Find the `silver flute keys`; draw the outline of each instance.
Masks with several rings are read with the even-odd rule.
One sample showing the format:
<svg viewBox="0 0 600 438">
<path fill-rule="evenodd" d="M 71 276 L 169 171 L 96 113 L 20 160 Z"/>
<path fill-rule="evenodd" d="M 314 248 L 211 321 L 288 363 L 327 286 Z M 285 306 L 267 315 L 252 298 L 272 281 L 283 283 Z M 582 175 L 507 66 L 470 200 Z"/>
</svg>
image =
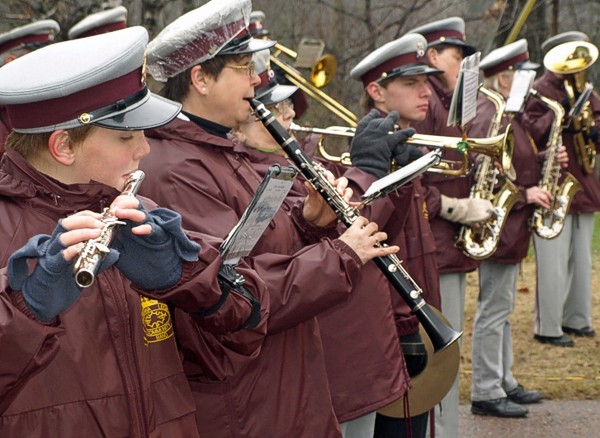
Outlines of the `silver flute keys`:
<svg viewBox="0 0 600 438">
<path fill-rule="evenodd" d="M 83 288 L 86 288 L 92 285 L 99 268 L 102 261 L 110 251 L 110 245 L 115 235 L 118 226 L 126 224 L 113 215 L 108 208 L 105 208 L 102 215 L 101 220 L 105 225 L 99 237 L 86 241 L 74 265 L 73 272 L 77 285 Z M 144 172 L 140 170 L 135 170 L 127 180 L 121 195 L 131 196 L 135 196 L 145 176 Z"/>
</svg>

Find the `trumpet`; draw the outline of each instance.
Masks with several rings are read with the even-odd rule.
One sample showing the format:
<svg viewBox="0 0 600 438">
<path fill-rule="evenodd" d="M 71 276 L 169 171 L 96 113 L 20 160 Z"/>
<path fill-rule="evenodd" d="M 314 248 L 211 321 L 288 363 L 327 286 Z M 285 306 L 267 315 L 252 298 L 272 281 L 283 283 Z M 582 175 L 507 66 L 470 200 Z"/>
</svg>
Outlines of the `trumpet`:
<svg viewBox="0 0 600 438">
<path fill-rule="evenodd" d="M 443 160 L 437 165 L 427 170 L 428 172 L 439 173 L 449 176 L 463 176 L 468 174 L 470 170 L 470 160 L 468 152 L 471 151 L 488 156 L 499 162 L 507 173 L 512 170 L 512 156 L 514 148 L 514 138 L 510 124 L 504 133 L 487 138 L 469 138 L 416 134 L 406 140 L 406 144 L 427 147 L 433 149 L 455 149 L 464 157 L 462 161 Z M 320 135 L 317 147 L 320 154 L 325 160 L 346 165 L 351 165 L 350 152 L 344 152 L 339 155 L 334 155 L 328 152 L 324 142 L 327 137 L 339 137 L 352 138 L 355 134 L 355 128 L 339 126 L 333 126 L 326 129 L 302 127 L 292 123 L 290 130 L 296 132 L 316 134 Z"/>
</svg>

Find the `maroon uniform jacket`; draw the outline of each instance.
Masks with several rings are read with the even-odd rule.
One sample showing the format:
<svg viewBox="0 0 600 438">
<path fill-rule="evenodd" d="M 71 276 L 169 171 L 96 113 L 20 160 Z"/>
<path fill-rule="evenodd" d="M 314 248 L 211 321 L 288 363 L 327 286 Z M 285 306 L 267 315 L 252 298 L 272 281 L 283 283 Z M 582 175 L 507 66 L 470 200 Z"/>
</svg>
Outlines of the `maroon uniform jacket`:
<svg viewBox="0 0 600 438">
<path fill-rule="evenodd" d="M 4 112 L 3 107 L 0 107 L 0 158 L 4 151 L 4 144 L 11 130 L 7 124 L 6 119 L 7 121 L 7 115 L 5 111 Z"/>
<path fill-rule="evenodd" d="M 441 208 L 441 195 L 458 198 L 465 198 L 469 196 L 473 179 L 471 174 L 464 177 L 447 176 L 428 172 L 424 174 L 422 182 L 426 192 L 426 199 L 431 229 L 435 237 L 436 255 L 439 272 L 443 274 L 474 271 L 478 266 L 479 262 L 466 256 L 454 243 L 461 224 L 448 221 L 438 216 Z M 429 107 L 425 121 L 413 123 L 417 133 L 444 136 L 462 137 L 462 133 L 458 127 L 447 127 L 447 121 L 452 95 L 443 85 L 438 77 L 430 76 L 428 80 L 433 92 L 429 100 Z M 454 150 L 445 150 L 443 159 L 462 161 L 462 156 Z"/>
<path fill-rule="evenodd" d="M 370 262 L 363 267 L 361 277 L 354 287 L 351 297 L 345 302 L 320 314 L 318 318 L 324 347 L 327 370 L 335 413 L 340 422 L 347 421 L 376 410 L 401 397 L 408 388 L 408 377 L 395 328 L 394 314 L 390 300 L 391 289 L 388 281 L 381 273 L 374 263 Z M 249 156 L 259 174 L 264 175 L 272 164 L 289 165 L 284 156 L 264 153 L 247 147 Z M 307 196 L 303 178 L 299 175 L 286 201 L 294 204 L 298 199 Z M 372 182 L 373 177 L 357 169 L 354 181 L 366 186 Z M 393 208 L 391 201 L 384 199 L 376 202 L 382 206 L 382 212 L 390 212 Z M 374 220 L 382 227 L 377 218 L 373 217 L 363 209 L 360 213 Z"/>
<path fill-rule="evenodd" d="M 514 138 L 514 148 L 512 161 L 516 174 L 516 178 L 513 182 L 521 194 L 523 199 L 514 204 L 507 219 L 496 251 L 489 259 L 499 263 L 518 264 L 527 254 L 531 236 L 529 222 L 536 205 L 526 203 L 526 189 L 538 185 L 541 176 L 540 159 L 531 138 L 520 122 L 521 113 L 511 120 L 505 113 L 500 132 L 504 132 L 508 122 L 512 123 Z M 492 102 L 481 94 L 478 99 L 477 114 L 469 128 L 470 135 L 477 137 L 486 137 L 489 131 L 490 124 L 496 113 L 496 108 Z"/>
<path fill-rule="evenodd" d="M 284 204 L 257 244 L 248 260 L 267 284 L 270 296 L 268 331 L 259 355 L 231 375 L 218 376 L 197 363 L 204 351 L 194 344 L 195 333 L 178 331 L 181 339 L 188 347 L 185 358 L 185 366 L 197 405 L 197 419 L 201 435 L 213 437 L 281 436 L 292 437 L 320 436 L 325 437 L 340 436 L 331 402 L 322 346 L 316 315 L 347 298 L 360 271 L 361 263 L 354 251 L 338 239 L 331 240 L 319 229 L 304 223 L 299 207 L 287 212 Z M 211 134 L 192 122 L 179 118 L 166 126 L 148 133 L 153 151 L 141 164 L 147 175 L 141 191 L 145 194 L 155 196 L 158 203 L 182 213 L 185 228 L 224 238 L 238 222 L 262 179 L 246 156 L 245 148 L 234 145 L 231 140 Z"/>
<path fill-rule="evenodd" d="M 566 171 L 570 172 L 581 184 L 583 189 L 575 195 L 570 207 L 569 213 L 590 213 L 600 210 L 600 183 L 595 172 L 586 174 L 578 161 L 574 145 L 573 134 L 567 127 L 563 132 L 563 143 L 567 150 L 569 157 L 569 163 Z M 540 148 L 546 148 L 551 125 L 555 114 L 549 110 L 545 104 L 537 99 L 529 98 L 527 106 L 527 110 L 523 121 L 525 126 L 531 134 Z M 542 95 L 561 103 L 566 99 L 566 93 L 564 89 L 563 80 L 558 78 L 552 72 L 546 72 L 535 82 L 533 87 Z M 596 130 L 600 130 L 600 100 L 596 93 L 592 93 L 590 100 Z M 596 143 L 596 150 L 600 152 L 600 135 Z"/>
<path fill-rule="evenodd" d="M 74 437 L 198 437 L 194 413 L 195 405 L 181 362 L 172 322 L 173 308 L 195 313 L 217 304 L 221 294 L 215 274 L 221 263 L 218 251 L 196 236 L 202 247 L 197 263 L 185 263 L 182 278 L 178 284 L 163 293 L 143 292 L 146 298 L 113 266 L 97 276 L 92 286 L 84 290 L 78 300 L 51 324 L 42 324 L 33 317 L 20 293 L 9 290 L 4 271 L 0 277 L 0 432 L 1 437 L 42 437 L 49 436 Z M 6 266 L 9 256 L 36 234 L 52 234 L 59 219 L 81 210 L 102 211 L 119 193 L 115 190 L 99 183 L 64 185 L 37 172 L 17 152 L 9 151 L 3 157 L 0 169 L 0 265 Z M 219 324 L 223 319 L 232 322 L 232 331 L 249 317 L 250 307 L 246 299 L 231 294 L 226 304 L 214 315 L 197 319 L 211 336 L 227 338 L 227 328 Z M 248 338 L 244 345 L 249 355 L 260 348 L 267 329 L 263 323 Z M 268 298 L 260 280 L 246 269 L 248 289 L 260 298 Z M 147 209 L 154 208 L 155 204 L 144 200 Z M 161 317 L 151 325 L 152 315 Z"/>
</svg>

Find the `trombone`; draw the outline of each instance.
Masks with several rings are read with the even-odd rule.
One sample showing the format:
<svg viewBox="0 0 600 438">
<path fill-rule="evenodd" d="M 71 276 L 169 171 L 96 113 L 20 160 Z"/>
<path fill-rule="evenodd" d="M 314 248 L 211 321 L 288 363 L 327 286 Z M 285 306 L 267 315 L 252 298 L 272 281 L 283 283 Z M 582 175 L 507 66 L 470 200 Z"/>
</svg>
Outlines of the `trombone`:
<svg viewBox="0 0 600 438">
<path fill-rule="evenodd" d="M 292 84 L 296 86 L 313 99 L 340 118 L 346 123 L 352 127 L 356 127 L 358 120 L 357 116 L 351 111 L 327 94 L 319 89 L 330 82 L 334 75 L 336 70 L 336 59 L 331 55 L 327 55 L 321 56 L 311 68 L 311 81 L 307 80 L 294 68 L 280 59 L 279 57 L 282 53 L 293 59 L 298 59 L 298 53 L 276 42 L 274 47 L 274 51 L 270 58 L 271 62 L 282 70 L 286 79 Z"/>
<path fill-rule="evenodd" d="M 469 138 L 416 134 L 407 139 L 406 143 L 415 146 L 422 146 L 434 149 L 453 149 L 460 153 L 463 157 L 462 161 L 443 160 L 437 165 L 428 169 L 427 172 L 443 174 L 447 176 L 463 176 L 468 174 L 470 170 L 470 162 L 469 155 L 470 151 L 489 156 L 501 164 L 505 172 L 509 172 L 512 168 L 512 156 L 514 149 L 514 138 L 511 124 L 503 134 L 487 138 Z M 320 135 L 317 146 L 319 153 L 325 160 L 346 165 L 351 165 L 350 152 L 344 152 L 337 156 L 328 152 L 325 146 L 325 138 L 330 137 L 340 137 L 353 138 L 355 133 L 355 128 L 338 126 L 334 126 L 324 129 L 303 127 L 292 123 L 290 130 L 294 132 Z"/>
</svg>

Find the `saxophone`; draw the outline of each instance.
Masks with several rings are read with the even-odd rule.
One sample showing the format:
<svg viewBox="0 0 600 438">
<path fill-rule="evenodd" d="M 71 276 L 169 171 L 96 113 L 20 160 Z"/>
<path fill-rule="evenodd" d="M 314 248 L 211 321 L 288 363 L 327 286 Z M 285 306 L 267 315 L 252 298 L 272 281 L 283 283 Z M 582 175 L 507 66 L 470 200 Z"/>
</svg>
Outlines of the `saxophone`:
<svg viewBox="0 0 600 438">
<path fill-rule="evenodd" d="M 590 138 L 590 133 L 594 123 L 590 101 L 587 99 L 579 115 L 572 117 L 571 122 L 571 126 L 575 133 L 573 137 L 575 150 L 579 163 L 582 167 L 584 172 L 588 174 L 593 172 L 595 168 L 596 149 L 594 144 Z M 567 75 L 564 81 L 564 86 L 568 99 L 571 109 L 577 100 L 577 95 L 581 94 L 586 86 L 585 80 L 583 75 L 586 71 L 582 71 L 575 74 Z"/>
<path fill-rule="evenodd" d="M 80 253 L 77 260 L 74 265 L 73 272 L 77 285 L 83 288 L 87 288 L 93 284 L 97 272 L 102 261 L 110 251 L 109 247 L 114 237 L 118 225 L 124 225 L 125 223 L 112 214 L 108 208 L 104 208 L 101 220 L 105 224 L 99 237 L 87 241 Z M 128 177 L 121 195 L 135 196 L 145 176 L 144 171 L 137 170 Z"/>
<path fill-rule="evenodd" d="M 489 199 L 494 207 L 494 212 L 484 224 L 476 229 L 470 226 L 464 225 L 460 228 L 456 242 L 457 246 L 462 249 L 464 254 L 474 259 L 481 260 L 491 256 L 497 248 L 502 230 L 506 222 L 510 210 L 516 202 L 523 198 L 517 188 L 509 179 L 505 178 L 502 187 L 495 192 L 494 189 L 498 183 L 498 170 L 494 164 L 492 157 L 485 155 L 481 161 L 476 171 L 475 182 L 471 189 L 469 198 Z M 496 106 L 496 112 L 488 133 L 488 137 L 497 135 L 501 128 L 504 111 L 506 103 L 501 94 L 481 86 L 480 91 Z M 512 154 L 512 149 L 508 151 L 510 144 L 507 140 L 507 153 Z"/>
<path fill-rule="evenodd" d="M 565 111 L 560 103 L 539 94 L 535 89 L 529 92 L 538 98 L 548 106 L 554 112 L 554 121 L 550 132 L 549 145 L 542 170 L 542 176 L 538 186 L 550 192 L 552 196 L 551 206 L 548 210 L 539 206 L 535 208 L 531 221 L 532 227 L 538 236 L 544 239 L 552 239 L 558 236 L 564 227 L 564 222 L 572 200 L 576 192 L 582 188 L 576 178 L 570 173 L 566 171 L 564 181 L 559 186 L 559 180 L 561 176 L 561 167 L 558 161 L 558 150 L 562 145 L 562 123 Z"/>
</svg>

